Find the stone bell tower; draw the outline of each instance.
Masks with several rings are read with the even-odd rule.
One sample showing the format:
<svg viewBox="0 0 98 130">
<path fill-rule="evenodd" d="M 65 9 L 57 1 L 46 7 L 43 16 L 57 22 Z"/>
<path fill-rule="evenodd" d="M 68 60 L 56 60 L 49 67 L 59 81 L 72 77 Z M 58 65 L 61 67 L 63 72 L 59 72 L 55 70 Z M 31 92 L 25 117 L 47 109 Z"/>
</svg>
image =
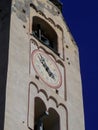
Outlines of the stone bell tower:
<svg viewBox="0 0 98 130">
<path fill-rule="evenodd" d="M 82 92 L 81 80 L 79 64 L 79 57 L 78 48 L 66 24 L 62 15 L 62 3 L 58 0 L 13 0 L 11 6 L 10 34 L 9 42 L 7 70 L 6 91 L 5 107 L 4 122 L 4 130 L 84 130 L 84 120 Z"/>
</svg>

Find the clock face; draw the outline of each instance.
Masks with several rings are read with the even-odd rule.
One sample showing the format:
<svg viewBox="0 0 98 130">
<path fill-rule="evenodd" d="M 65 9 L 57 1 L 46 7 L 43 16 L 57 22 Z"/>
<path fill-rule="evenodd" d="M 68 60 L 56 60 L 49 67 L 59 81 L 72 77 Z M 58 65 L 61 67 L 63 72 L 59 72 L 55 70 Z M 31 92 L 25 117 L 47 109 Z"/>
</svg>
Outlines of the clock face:
<svg viewBox="0 0 98 130">
<path fill-rule="evenodd" d="M 62 82 L 61 74 L 58 67 L 52 58 L 47 55 L 47 54 L 42 51 L 38 50 L 36 50 L 32 52 L 32 64 L 36 72 L 43 81 L 49 86 L 53 88 L 55 88 L 55 89 L 60 87 Z"/>
</svg>

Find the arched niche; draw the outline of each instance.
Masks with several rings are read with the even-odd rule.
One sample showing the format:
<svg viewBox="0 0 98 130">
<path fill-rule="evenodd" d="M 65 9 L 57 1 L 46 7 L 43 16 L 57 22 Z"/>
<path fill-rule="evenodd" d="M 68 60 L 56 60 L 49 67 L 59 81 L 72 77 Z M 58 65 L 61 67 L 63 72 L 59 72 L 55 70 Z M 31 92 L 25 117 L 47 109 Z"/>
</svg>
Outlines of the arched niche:
<svg viewBox="0 0 98 130">
<path fill-rule="evenodd" d="M 50 95 L 49 97 L 49 95 L 45 90 L 39 89 L 37 85 L 32 82 L 30 84 L 28 95 L 28 115 L 27 120 L 28 118 L 28 124 L 27 124 L 29 129 L 32 130 L 68 130 L 68 113 L 67 109 L 64 104 L 59 102 L 59 104 L 55 97 Z M 42 124 L 43 128 L 44 129 L 39 129 L 38 125 L 40 123 L 44 123 Z M 41 121 L 43 122 L 40 122 Z"/>
</svg>

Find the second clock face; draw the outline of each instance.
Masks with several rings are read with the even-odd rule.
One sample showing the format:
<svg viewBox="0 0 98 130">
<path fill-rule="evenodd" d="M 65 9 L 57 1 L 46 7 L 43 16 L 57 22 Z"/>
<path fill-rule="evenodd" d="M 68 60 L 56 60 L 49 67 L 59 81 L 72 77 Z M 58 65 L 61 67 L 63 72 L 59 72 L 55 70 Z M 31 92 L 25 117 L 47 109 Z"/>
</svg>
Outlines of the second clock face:
<svg viewBox="0 0 98 130">
<path fill-rule="evenodd" d="M 56 89 L 57 88 L 59 88 L 61 86 L 62 80 L 60 71 L 58 67 L 52 58 L 42 51 L 38 50 L 34 50 L 36 51 L 33 51 L 32 56 L 32 64 L 36 72 L 43 81 L 49 86 Z"/>
</svg>

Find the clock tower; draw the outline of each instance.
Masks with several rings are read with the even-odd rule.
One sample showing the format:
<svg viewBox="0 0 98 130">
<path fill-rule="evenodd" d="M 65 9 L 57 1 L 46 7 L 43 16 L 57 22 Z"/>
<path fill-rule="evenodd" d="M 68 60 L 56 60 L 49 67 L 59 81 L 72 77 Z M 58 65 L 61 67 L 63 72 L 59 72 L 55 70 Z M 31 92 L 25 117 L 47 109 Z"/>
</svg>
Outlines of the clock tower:
<svg viewBox="0 0 98 130">
<path fill-rule="evenodd" d="M 84 130 L 84 117 L 83 108 L 82 89 L 80 72 L 79 61 L 79 55 L 78 48 L 76 44 L 62 15 L 62 3 L 58 0 L 12 0 L 11 7 L 11 11 L 9 39 L 8 59 L 6 64 L 7 68 L 5 97 L 5 103 L 4 126 L 4 130 L 51 130 Z"/>
</svg>

